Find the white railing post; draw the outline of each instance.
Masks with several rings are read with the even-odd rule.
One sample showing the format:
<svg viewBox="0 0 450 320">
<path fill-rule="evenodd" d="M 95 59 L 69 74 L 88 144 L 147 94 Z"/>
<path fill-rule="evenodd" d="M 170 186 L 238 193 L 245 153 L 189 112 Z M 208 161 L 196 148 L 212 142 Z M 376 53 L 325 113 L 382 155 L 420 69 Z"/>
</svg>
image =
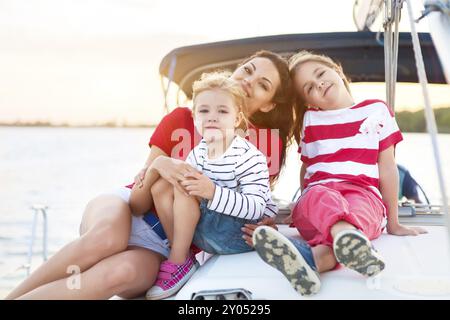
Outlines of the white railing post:
<svg viewBox="0 0 450 320">
<path fill-rule="evenodd" d="M 48 237 L 47 239 L 48 234 L 47 233 L 48 229 L 47 212 L 48 207 L 44 205 L 33 205 L 31 208 L 34 213 L 33 217 L 32 230 L 30 242 L 28 250 L 27 261 L 24 267 L 27 269 L 27 277 L 30 273 L 31 265 L 33 254 L 33 248 L 36 236 L 36 232 L 38 217 L 41 212 L 43 219 L 43 250 L 42 254 L 43 256 L 43 260 L 46 261 L 47 259 L 47 243 Z"/>
</svg>

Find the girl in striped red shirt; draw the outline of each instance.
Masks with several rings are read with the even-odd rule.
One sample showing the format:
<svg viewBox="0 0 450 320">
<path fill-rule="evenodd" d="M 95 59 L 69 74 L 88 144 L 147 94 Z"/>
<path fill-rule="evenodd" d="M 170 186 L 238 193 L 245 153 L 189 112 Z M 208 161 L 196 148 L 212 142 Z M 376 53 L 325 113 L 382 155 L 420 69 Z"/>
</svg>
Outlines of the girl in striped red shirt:
<svg viewBox="0 0 450 320">
<path fill-rule="evenodd" d="M 292 212 L 292 221 L 305 241 L 285 238 L 281 233 L 266 227 L 258 227 L 253 236 L 255 247 L 262 259 L 283 273 L 299 293 L 306 295 L 315 294 L 320 288 L 319 273 L 333 269 L 338 262 L 366 276 L 374 276 L 383 270 L 385 266 L 383 259 L 372 246 L 370 240 L 378 238 L 386 226 L 388 234 L 399 235 L 416 235 L 427 232 L 420 227 L 408 227 L 400 224 L 398 218 L 398 173 L 394 155 L 395 145 L 403 139 L 391 110 L 382 100 L 371 100 L 355 103 L 349 89 L 349 83 L 340 66 L 328 57 L 303 51 L 290 58 L 290 70 L 297 96 L 296 103 L 302 111 L 302 118 L 297 121 L 302 122 L 301 139 L 298 139 L 302 162 L 300 177 L 302 194 Z"/>
</svg>

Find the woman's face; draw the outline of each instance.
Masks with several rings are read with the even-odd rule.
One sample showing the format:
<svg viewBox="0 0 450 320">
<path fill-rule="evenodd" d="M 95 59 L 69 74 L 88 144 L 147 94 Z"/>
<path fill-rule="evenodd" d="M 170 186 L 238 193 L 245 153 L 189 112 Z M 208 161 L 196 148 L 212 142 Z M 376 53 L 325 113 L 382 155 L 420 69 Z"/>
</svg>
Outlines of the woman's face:
<svg viewBox="0 0 450 320">
<path fill-rule="evenodd" d="M 353 100 L 345 85 L 343 80 L 337 71 L 321 63 L 314 61 L 308 61 L 297 67 L 294 79 L 295 92 L 300 95 L 308 107 L 316 107 L 325 110 L 329 110 L 338 109 L 349 106 L 353 104 Z"/>
<path fill-rule="evenodd" d="M 281 82 L 278 71 L 272 61 L 266 58 L 256 57 L 237 68 L 232 75 L 231 78 L 240 83 L 246 94 L 246 108 L 245 112 L 247 116 L 252 116 L 256 111 L 268 112 L 272 110 L 275 106 L 272 100 Z"/>
</svg>

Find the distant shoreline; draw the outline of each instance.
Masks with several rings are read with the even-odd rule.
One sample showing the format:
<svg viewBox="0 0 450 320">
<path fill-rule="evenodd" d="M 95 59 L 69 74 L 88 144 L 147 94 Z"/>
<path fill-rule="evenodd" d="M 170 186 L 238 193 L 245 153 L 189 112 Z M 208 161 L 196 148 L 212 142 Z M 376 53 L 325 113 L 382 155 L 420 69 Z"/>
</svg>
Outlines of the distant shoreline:
<svg viewBox="0 0 450 320">
<path fill-rule="evenodd" d="M 145 125 L 139 126 L 140 125 L 132 126 L 113 126 L 91 125 L 50 125 L 16 124 L 0 124 L 0 128 L 52 128 L 81 129 L 105 128 L 114 129 L 152 129 L 156 128 L 156 125 L 144 126 Z M 407 133 L 428 133 L 424 130 L 421 131 L 417 130 L 417 131 L 405 129 L 401 129 L 402 132 Z M 438 134 L 450 134 L 450 130 L 447 128 L 438 128 Z"/>
<path fill-rule="evenodd" d="M 95 124 L 77 125 L 61 124 L 57 124 L 42 122 L 20 122 L 16 123 L 0 123 L 0 127 L 40 127 L 63 128 L 154 128 L 158 125 L 131 125 L 101 124 Z"/>
<path fill-rule="evenodd" d="M 35 121 L 31 122 L 21 121 L 16 122 L 8 123 L 0 123 L 0 127 L 37 127 L 72 128 L 150 128 L 148 129 L 154 128 L 158 125 L 133 124 L 110 122 L 95 124 L 77 125 L 73 125 L 65 123 L 59 124 L 43 121 Z M 406 111 L 401 111 L 396 113 L 396 120 L 402 132 L 412 132 L 423 133 L 427 132 L 424 110 L 414 111 L 416 112 Z M 434 109 L 434 112 L 438 129 L 438 133 L 450 133 L 450 107 L 446 107 L 442 108 L 438 108 Z"/>
</svg>

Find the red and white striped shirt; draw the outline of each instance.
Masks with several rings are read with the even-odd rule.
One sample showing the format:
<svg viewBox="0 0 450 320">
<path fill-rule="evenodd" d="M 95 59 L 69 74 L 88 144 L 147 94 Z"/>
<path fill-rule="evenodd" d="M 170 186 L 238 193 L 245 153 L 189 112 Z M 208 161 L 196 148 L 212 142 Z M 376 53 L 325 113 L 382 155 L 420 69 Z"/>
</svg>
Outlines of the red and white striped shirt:
<svg viewBox="0 0 450 320">
<path fill-rule="evenodd" d="M 347 108 L 332 110 L 326 110 L 308 109 L 304 116 L 302 132 L 302 138 L 299 150 L 301 154 L 301 160 L 306 164 L 306 171 L 304 182 L 304 190 L 314 185 L 334 181 L 344 181 L 367 187 L 381 197 L 378 189 L 379 185 L 378 158 L 379 153 L 387 148 L 400 142 L 403 138 L 390 108 L 382 100 L 366 100 L 360 103 Z"/>
</svg>

